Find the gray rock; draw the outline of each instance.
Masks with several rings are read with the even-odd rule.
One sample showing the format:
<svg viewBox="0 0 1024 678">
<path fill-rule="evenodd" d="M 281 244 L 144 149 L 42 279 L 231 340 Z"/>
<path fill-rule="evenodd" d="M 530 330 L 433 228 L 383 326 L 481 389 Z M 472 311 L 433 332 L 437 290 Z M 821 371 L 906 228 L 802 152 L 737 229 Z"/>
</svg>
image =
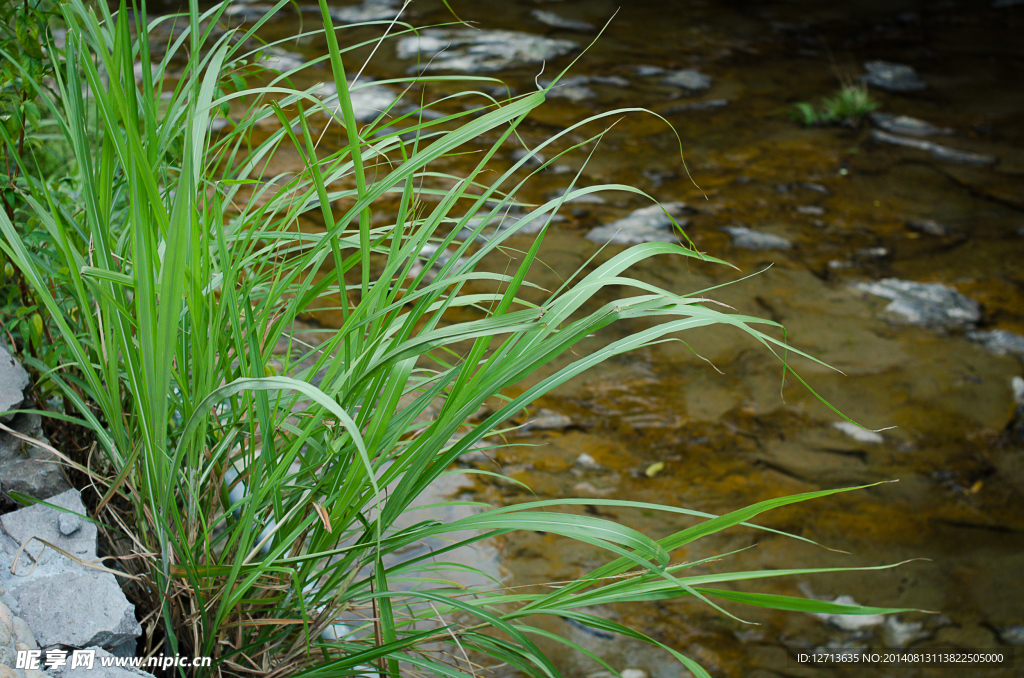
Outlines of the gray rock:
<svg viewBox="0 0 1024 678">
<path fill-rule="evenodd" d="M 142 629 L 135 617 L 133 604 L 128 603 L 113 575 L 82 569 L 50 577 L 33 577 L 31 581 L 18 587 L 15 592 L 23 616 L 41 645 L 60 643 L 83 647 L 94 645 L 112 647 L 135 641 Z"/>
<path fill-rule="evenodd" d="M 553 12 L 536 9 L 530 13 L 534 18 L 543 23 L 554 28 L 582 32 L 591 32 L 597 29 L 594 25 L 584 21 L 568 19 L 561 16 Z"/>
<path fill-rule="evenodd" d="M 927 235 L 937 237 L 943 237 L 951 235 L 955 233 L 954 229 L 948 227 L 931 220 L 910 220 L 906 222 L 906 227 L 911 230 L 917 232 Z"/>
<path fill-rule="evenodd" d="M 72 669 L 69 662 L 61 667 L 49 670 L 47 674 L 52 678 L 152 678 L 152 675 L 134 667 L 103 667 L 100 657 L 121 656 L 109 652 L 99 647 L 94 646 L 83 649 L 91 649 L 95 651 L 95 661 L 91 668 L 80 666 Z"/>
<path fill-rule="evenodd" d="M 71 489 L 59 466 L 59 460 L 52 452 L 27 442 L 5 431 L 0 431 L 0 489 L 7 493 L 16 492 L 40 499 L 46 499 Z M 40 415 L 23 413 L 19 415 L 9 424 L 10 428 L 24 436 L 43 443 L 47 443 L 41 427 Z"/>
<path fill-rule="evenodd" d="M 581 453 L 574 462 L 577 467 L 589 470 L 599 470 L 603 468 L 592 456 L 587 453 Z"/>
<path fill-rule="evenodd" d="M 743 226 L 732 226 L 721 229 L 732 237 L 732 243 L 734 247 L 742 249 L 760 250 L 781 249 L 792 249 L 792 242 L 780 236 L 756 231 Z"/>
<path fill-rule="evenodd" d="M 675 243 L 679 241 L 679 235 L 675 232 L 669 215 L 676 217 L 686 213 L 688 209 L 684 202 L 671 202 L 660 206 L 656 204 L 635 211 L 624 218 L 591 230 L 585 237 L 594 242 L 627 245 L 649 242 L 668 242 Z M 688 220 L 676 218 L 676 222 L 683 228 L 688 224 Z"/>
<path fill-rule="evenodd" d="M 24 369 L 10 354 L 5 347 L 0 346 L 0 412 L 11 410 L 18 408 L 24 400 L 24 390 L 29 384 L 29 378 L 27 373 Z M 8 422 L 13 418 L 14 414 L 0 415 L 0 421 Z"/>
<path fill-rule="evenodd" d="M 670 73 L 663 78 L 662 82 L 667 85 L 682 87 L 686 89 L 695 91 L 709 88 L 712 83 L 712 79 L 708 76 L 695 70 L 685 69 Z"/>
<path fill-rule="evenodd" d="M 921 80 L 914 69 L 907 65 L 881 61 L 870 61 L 863 64 L 868 73 L 861 78 L 863 82 L 881 89 L 894 92 L 904 92 L 919 91 L 924 89 L 928 86 Z"/>
<path fill-rule="evenodd" d="M 1024 360 L 1024 337 L 1006 330 L 994 330 L 990 331 L 972 331 L 967 333 L 967 337 L 973 341 L 980 343 L 988 350 L 999 355 L 1013 354 Z"/>
<path fill-rule="evenodd" d="M 858 283 L 855 288 L 891 300 L 890 304 L 884 309 L 884 313 L 896 322 L 939 329 L 969 326 L 981 319 L 981 311 L 978 303 L 947 286 L 936 283 L 921 283 L 890 278 L 868 283 Z"/>
<path fill-rule="evenodd" d="M 801 214 L 808 215 L 820 216 L 825 214 L 825 209 L 819 206 L 813 205 L 805 205 L 801 206 L 797 206 L 796 211 Z"/>
<path fill-rule="evenodd" d="M 870 113 L 871 122 L 877 127 L 887 132 L 912 136 L 948 135 L 954 133 L 953 128 L 941 128 L 919 119 L 908 116 L 878 112 Z"/>
<path fill-rule="evenodd" d="M 579 49 L 575 42 L 544 37 L 516 31 L 482 31 L 474 29 L 427 29 L 418 36 L 408 36 L 397 41 L 396 52 L 399 59 L 411 59 L 420 56 L 422 68 L 426 70 L 451 70 L 467 73 L 477 73 L 497 71 L 520 64 L 538 64 L 572 52 Z"/>
<path fill-rule="evenodd" d="M 17 604 L 24 619 L 41 645 L 61 643 L 82 647 L 97 645 L 134 649 L 135 640 L 142 632 L 135 618 L 134 606 L 128 602 L 113 575 L 86 566 L 45 545 L 44 540 L 86 563 L 96 562 L 96 526 L 92 523 L 81 519 L 80 526 L 69 535 L 62 534 L 60 517 L 69 513 L 84 516 L 86 512 L 77 490 L 70 490 L 47 500 L 56 508 L 37 504 L 0 517 L 5 532 L 0 539 L 0 582 Z M 24 548 L 16 563 L 12 560 L 23 544 Z"/>
<path fill-rule="evenodd" d="M 969 164 L 987 166 L 995 164 L 998 160 L 995 156 L 963 151 L 921 139 L 910 138 L 893 134 L 876 129 L 871 132 L 871 138 L 876 141 L 912 148 L 928 152 L 934 157 L 940 160 L 962 164 Z"/>
</svg>

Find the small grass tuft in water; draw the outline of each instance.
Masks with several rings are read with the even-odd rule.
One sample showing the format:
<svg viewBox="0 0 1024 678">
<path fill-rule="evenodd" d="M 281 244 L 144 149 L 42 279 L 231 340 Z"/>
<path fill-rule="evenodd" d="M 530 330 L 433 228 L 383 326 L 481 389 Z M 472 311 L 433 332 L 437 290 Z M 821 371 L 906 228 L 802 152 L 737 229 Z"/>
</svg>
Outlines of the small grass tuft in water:
<svg viewBox="0 0 1024 678">
<path fill-rule="evenodd" d="M 793 105 L 790 111 L 791 116 L 806 127 L 836 124 L 848 126 L 857 126 L 863 118 L 878 108 L 879 103 L 873 99 L 863 85 L 847 84 L 832 96 L 823 98 L 819 106 L 815 107 L 807 102 L 799 102 Z"/>
</svg>

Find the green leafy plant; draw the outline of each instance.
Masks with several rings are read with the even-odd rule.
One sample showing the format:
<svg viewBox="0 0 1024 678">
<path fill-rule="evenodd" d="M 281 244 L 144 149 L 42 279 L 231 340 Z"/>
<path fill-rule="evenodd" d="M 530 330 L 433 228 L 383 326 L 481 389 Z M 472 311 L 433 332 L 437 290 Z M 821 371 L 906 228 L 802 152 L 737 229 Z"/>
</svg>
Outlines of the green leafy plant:
<svg viewBox="0 0 1024 678">
<path fill-rule="evenodd" d="M 805 126 L 813 126 L 829 124 L 857 125 L 865 117 L 878 108 L 879 104 L 871 98 L 870 94 L 864 85 L 846 84 L 834 95 L 824 98 L 816 109 L 812 104 L 805 102 L 799 102 L 793 105 L 791 112 L 792 117 Z"/>
<path fill-rule="evenodd" d="M 136 601 L 147 611 L 147 636 L 170 652 L 214 657 L 213 666 L 195 673 L 321 676 L 416 671 L 452 676 L 472 675 L 471 662 L 507 663 L 532 676 L 558 675 L 557 667 L 531 639 L 547 633 L 529 622 L 534 615 L 556 615 L 661 646 L 699 677 L 708 675 L 697 663 L 653 639 L 584 610 L 600 603 L 692 597 L 721 610 L 715 599 L 776 609 L 847 614 L 895 612 L 719 588 L 721 583 L 817 571 L 687 573 L 694 563 L 673 563 L 673 551 L 710 534 L 751 521 L 773 508 L 832 494 L 832 490 L 774 499 L 721 516 L 631 501 L 586 499 L 587 504 L 625 506 L 705 519 L 658 541 L 613 521 L 572 512 L 582 501 L 566 499 L 492 507 L 447 523 L 416 513 L 418 499 L 438 479 L 467 451 L 501 433 L 524 406 L 595 364 L 691 328 L 728 324 L 770 349 L 803 355 L 757 327 L 778 327 L 769 321 L 719 311 L 699 294 L 679 294 L 627 276 L 630 266 L 655 256 L 716 260 L 668 242 L 636 245 L 573 273 L 556 291 L 539 290 L 528 281 L 548 227 L 565 201 L 601 190 L 640 191 L 627 185 L 575 186 L 557 199 L 532 207 L 515 199 L 531 156 L 575 151 L 572 134 L 628 111 L 612 111 L 569 126 L 504 170 L 491 162 L 547 92 L 538 91 L 504 101 L 467 89 L 430 105 L 476 96 L 482 105 L 451 114 L 425 116 L 421 87 L 440 80 L 468 88 L 465 77 L 411 77 L 373 83 L 394 88 L 394 102 L 367 124 L 357 124 L 352 97 L 366 84 L 350 83 L 346 63 L 363 44 L 340 45 L 325 1 L 320 6 L 328 55 L 312 62 L 330 66 L 338 98 L 334 105 L 288 85 L 287 76 L 255 70 L 252 39 L 285 0 L 244 32 L 217 28 L 226 5 L 148 21 L 146 13 L 70 0 L 59 5 L 66 28 L 66 64 L 53 70 L 58 96 L 41 100 L 75 157 L 77 202 L 72 205 L 21 159 L 16 187 L 51 249 L 29 248 L 13 220 L 0 213 L 1 248 L 41 301 L 68 358 L 47 375 L 75 408 L 69 419 L 91 430 L 105 464 L 80 468 L 106 489 L 95 505 Z M 446 560 L 450 552 L 520 528 L 557 534 L 607 550 L 612 560 L 575 582 L 537 594 L 452 585 L 466 567 Z M 545 224 L 509 270 L 489 271 L 484 258 L 511 244 L 531 218 Z M 620 320 L 638 318 L 651 324 L 582 356 L 570 352 L 576 343 Z M 337 332 L 309 332 L 302 321 L 329 310 L 340 318 Z M 277 152 L 299 154 L 302 170 L 269 176 Z M 487 225 L 514 211 L 523 216 L 476 245 Z M 508 391 L 544 366 L 553 368 L 514 397 Z M 610 287 L 634 291 L 602 305 L 595 298 Z M 409 553 L 411 545 L 442 538 L 444 547 Z M 333 149 L 317 145 L 326 130 L 339 140 Z M 457 175 L 446 169 L 468 157 L 472 164 Z M 158 59 L 150 34 L 166 36 Z M 212 132 L 226 110 L 235 122 Z M 603 663 L 566 638 L 553 638 Z M 26 363 L 43 372 L 47 364 L 28 356 Z M 393 35 L 412 29 L 383 22 Z"/>
</svg>

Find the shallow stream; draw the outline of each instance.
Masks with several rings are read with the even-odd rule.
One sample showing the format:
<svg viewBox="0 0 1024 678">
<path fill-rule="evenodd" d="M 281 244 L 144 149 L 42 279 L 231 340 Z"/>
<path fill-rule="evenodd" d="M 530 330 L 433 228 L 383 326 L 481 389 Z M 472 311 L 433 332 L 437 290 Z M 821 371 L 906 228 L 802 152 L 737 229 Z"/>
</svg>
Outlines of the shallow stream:
<svg viewBox="0 0 1024 678">
<path fill-rule="evenodd" d="M 879 433 L 835 427 L 841 419 L 791 376 L 784 381 L 780 361 L 747 337 L 723 329 L 697 330 L 676 341 L 622 356 L 576 379 L 537 404 L 560 415 L 549 430 L 527 429 L 492 453 L 506 474 L 532 487 L 535 496 L 512 484 L 479 481 L 454 490 L 468 498 L 500 503 L 569 496 L 634 499 L 720 513 L 783 494 L 894 480 L 900 481 L 768 513 L 761 524 L 807 537 L 848 555 L 745 528 L 694 544 L 683 556 L 690 560 L 751 547 L 705 569 L 762 569 L 890 564 L 919 558 L 892 570 L 755 581 L 748 590 L 830 598 L 846 593 L 860 604 L 927 609 L 868 626 L 730 605 L 745 624 L 691 600 L 590 610 L 632 625 L 701 662 L 714 676 L 761 678 L 792 676 L 1022 676 L 1023 652 L 1016 668 L 798 667 L 792 657 L 814 648 L 998 648 L 1005 652 L 1024 642 L 1024 443 L 1011 381 L 1023 374 L 1024 353 L 999 353 L 992 331 L 1024 332 L 1024 3 L 874 1 L 823 3 L 804 0 L 627 3 L 570 74 L 579 76 L 520 130 L 529 144 L 600 110 L 641 106 L 661 114 L 678 132 L 689 173 L 679 158 L 679 143 L 664 119 L 640 112 L 622 116 L 582 172 L 581 182 L 637 185 L 662 202 L 687 202 L 687 234 L 702 252 L 733 262 L 739 271 L 700 262 L 642 264 L 633 274 L 671 290 L 690 292 L 757 275 L 708 294 L 740 311 L 782 322 L 792 345 L 827 362 L 842 374 L 798 358 L 792 364 L 819 394 L 856 422 Z M 911 65 L 926 87 L 903 93 L 870 88 L 882 112 L 919 118 L 951 132 L 921 137 L 936 144 L 995 158 L 994 162 L 953 163 L 930 152 L 873 139 L 871 125 L 804 128 L 786 114 L 795 101 L 816 102 L 865 73 L 863 63 L 874 60 Z M 457 2 L 459 16 L 484 30 L 516 30 L 587 46 L 596 34 L 582 25 L 548 26 L 534 11 L 599 26 L 612 17 L 618 4 L 604 0 Z M 505 537 L 476 562 L 514 586 L 566 580 L 599 564 L 599 555 L 549 535 L 528 533 Z M 607 193 L 602 202 L 572 204 L 547 236 L 534 282 L 551 289 L 600 249 L 584 235 L 647 204 L 627 193 Z M 855 285 L 888 279 L 947 285 L 978 304 L 977 313 L 920 326 L 886 310 L 889 300 Z M 639 668 L 658 678 L 686 675 L 671 655 L 555 620 L 549 629 L 594 650 L 618 669 Z M 567 185 L 588 156 L 575 152 L 545 172 L 520 197 L 540 202 Z M 615 517 L 658 538 L 685 524 L 660 514 L 595 506 L 585 510 Z M 376 78 L 399 76 L 411 65 L 385 44 L 365 72 Z M 517 92 L 532 90 L 539 65 L 516 63 L 493 72 Z M 421 26 L 451 20 L 441 2 L 415 1 L 403 17 Z M 733 227 L 778 236 L 772 249 L 744 249 Z M 585 677 L 599 668 L 582 657 L 556 652 L 567 675 Z M 666 78 L 685 68 L 710 77 L 709 87 L 690 90 Z M 297 30 L 299 14 L 267 31 L 268 39 Z M 545 78 L 569 64 L 571 55 L 545 63 Z M 622 248 L 613 245 L 597 255 L 597 264 Z M 318 45 L 306 42 L 300 52 L 315 55 Z"/>
</svg>

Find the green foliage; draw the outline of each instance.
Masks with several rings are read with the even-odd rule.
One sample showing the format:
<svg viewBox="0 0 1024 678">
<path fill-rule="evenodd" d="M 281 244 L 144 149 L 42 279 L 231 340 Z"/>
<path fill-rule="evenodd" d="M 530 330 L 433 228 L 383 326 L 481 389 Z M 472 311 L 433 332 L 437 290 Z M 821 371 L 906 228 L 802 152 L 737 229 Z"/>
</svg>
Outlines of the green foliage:
<svg viewBox="0 0 1024 678">
<path fill-rule="evenodd" d="M 806 102 L 799 102 L 793 105 L 791 112 L 792 117 L 805 126 L 812 126 L 834 124 L 856 125 L 870 113 L 878 108 L 879 104 L 872 99 L 866 87 L 859 85 L 844 85 L 837 93 L 830 97 L 823 98 L 820 105 L 816 108 L 811 104 Z"/>
<path fill-rule="evenodd" d="M 535 92 L 500 102 L 479 91 L 480 107 L 438 118 L 398 100 L 367 125 L 356 123 L 345 61 L 362 45 L 340 45 L 325 2 L 321 6 L 327 44 L 339 104 L 333 108 L 278 76 L 252 68 L 252 36 L 285 1 L 247 31 L 213 31 L 226 5 L 146 23 L 123 3 L 113 16 L 104 4 L 70 0 L 59 5 L 66 28 L 66 60 L 51 65 L 57 96 L 36 99 L 75 156 L 67 181 L 51 180 L 25 163 L 13 186 L 34 221 L 29 239 L 19 220 L 0 213 L 1 248 L 35 298 L 19 315 L 32 342 L 51 345 L 59 370 L 41 354 L 25 358 L 74 407 L 72 420 L 90 430 L 106 463 L 85 469 L 106 492 L 100 503 L 113 542 L 132 578 L 128 591 L 141 606 L 157 612 L 147 623 L 168 652 L 212 656 L 215 664 L 201 675 L 261 672 L 310 676 L 415 670 L 451 676 L 470 675 L 465 657 L 451 664 L 448 644 L 539 677 L 558 671 L 532 640 L 534 615 L 558 615 L 652 643 L 677 657 L 696 676 L 708 675 L 691 660 L 650 638 L 584 611 L 587 605 L 691 597 L 722 610 L 711 598 L 780 609 L 871 614 L 888 611 L 718 589 L 720 583 L 814 571 L 690 573 L 691 563 L 674 564 L 672 552 L 699 538 L 748 522 L 772 508 L 833 494 L 832 490 L 767 501 L 723 516 L 637 502 L 585 500 L 704 519 L 658 541 L 616 522 L 572 512 L 576 500 L 543 501 L 493 508 L 445 523 L 413 512 L 421 495 L 473 446 L 496 435 L 524 406 L 595 364 L 694 327 L 728 324 L 773 351 L 783 347 L 761 319 L 723 313 L 700 297 L 657 288 L 627 275 L 628 268 L 654 256 L 711 260 L 677 244 L 647 243 L 621 251 L 552 292 L 534 288 L 527 280 L 547 231 L 542 229 L 508 271 L 489 272 L 483 260 L 509 245 L 519 226 L 502 230 L 481 245 L 454 235 L 464 227 L 479 235 L 487 221 L 517 207 L 548 222 L 566 200 L 609 188 L 644 195 L 628 185 L 573 187 L 563 196 L 536 207 L 515 199 L 531 156 L 566 143 L 588 123 L 613 120 L 626 111 L 612 111 L 567 127 L 505 170 L 490 162 L 547 92 Z M 449 582 L 466 570 L 445 554 L 516 529 L 545 531 L 605 549 L 614 558 L 575 583 L 537 593 L 457 587 Z M 647 327 L 582 356 L 571 351 L 578 342 L 620 320 L 648 318 Z M 302 320 L 327 308 L 339 313 L 337 332 L 304 333 Z M 270 177 L 267 172 L 277 152 L 301 155 L 302 170 Z M 472 79 L 454 77 L 399 78 L 384 84 L 412 89 L 434 79 L 470 87 Z M 171 23 L 177 28 L 157 59 L 149 35 Z M 336 149 L 317 147 L 324 124 L 342 141 Z M 227 109 L 236 123 L 214 135 L 210 123 Z M 513 397 L 506 394 L 543 366 L 546 375 Z M 455 155 L 476 162 L 458 175 L 447 172 Z M 321 228 L 299 228 L 309 206 L 319 214 Z M 442 547 L 410 552 L 412 545 L 440 538 Z M 468 423 L 485 403 L 497 403 L 479 423 Z M 3 148 L 14 158 L 18 139 L 7 133 Z M 606 289 L 615 289 L 616 301 L 596 303 Z M 173 79 L 165 77 L 174 62 L 187 64 Z"/>
</svg>

